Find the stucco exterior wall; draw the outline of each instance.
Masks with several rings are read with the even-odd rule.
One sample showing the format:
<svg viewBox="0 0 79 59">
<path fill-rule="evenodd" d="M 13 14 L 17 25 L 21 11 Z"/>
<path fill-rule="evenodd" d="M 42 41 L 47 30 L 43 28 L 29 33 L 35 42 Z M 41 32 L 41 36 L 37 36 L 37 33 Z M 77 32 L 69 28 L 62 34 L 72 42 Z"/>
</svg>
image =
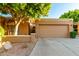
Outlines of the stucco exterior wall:
<svg viewBox="0 0 79 59">
<path fill-rule="evenodd" d="M 18 32 L 19 30 L 18 35 L 29 35 L 30 31 L 30 26 L 29 22 L 28 22 L 25 21 L 21 22 L 19 26 L 19 29 Z"/>
</svg>

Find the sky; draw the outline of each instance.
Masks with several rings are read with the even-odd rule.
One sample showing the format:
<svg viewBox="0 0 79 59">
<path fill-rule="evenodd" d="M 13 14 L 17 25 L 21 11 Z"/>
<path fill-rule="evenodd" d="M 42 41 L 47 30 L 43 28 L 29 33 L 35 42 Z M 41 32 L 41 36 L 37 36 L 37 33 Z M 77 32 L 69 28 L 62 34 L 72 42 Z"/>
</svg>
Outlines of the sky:
<svg viewBox="0 0 79 59">
<path fill-rule="evenodd" d="M 58 18 L 65 12 L 69 12 L 67 11 L 72 10 L 79 9 L 79 4 L 77 3 L 53 3 L 49 12 L 48 17 L 43 17 L 46 18 Z"/>
<path fill-rule="evenodd" d="M 0 13 L 1 16 L 8 17 L 13 17 L 9 14 L 4 14 Z"/>
<path fill-rule="evenodd" d="M 79 9 L 79 3 L 52 3 L 52 4 L 51 8 L 47 17 L 42 17 L 45 18 L 58 18 L 65 12 L 69 12 L 67 11 L 72 10 Z M 9 15 L 2 15 L 5 16 L 7 17 L 12 15 L 7 14 Z M 2 14 L 0 12 L 0 14 L 1 16 Z"/>
</svg>

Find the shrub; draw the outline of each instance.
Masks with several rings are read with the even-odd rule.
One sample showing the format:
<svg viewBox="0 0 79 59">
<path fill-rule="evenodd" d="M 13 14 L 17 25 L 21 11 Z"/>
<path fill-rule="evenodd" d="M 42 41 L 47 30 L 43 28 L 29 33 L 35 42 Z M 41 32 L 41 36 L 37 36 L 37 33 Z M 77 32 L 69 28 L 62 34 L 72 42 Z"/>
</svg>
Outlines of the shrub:
<svg viewBox="0 0 79 59">
<path fill-rule="evenodd" d="M 0 27 L 0 37 L 3 37 L 5 33 L 4 29 L 1 25 Z"/>
<path fill-rule="evenodd" d="M 77 32 L 76 31 L 72 31 L 71 33 L 70 31 L 70 37 L 72 38 L 76 38 Z"/>
</svg>

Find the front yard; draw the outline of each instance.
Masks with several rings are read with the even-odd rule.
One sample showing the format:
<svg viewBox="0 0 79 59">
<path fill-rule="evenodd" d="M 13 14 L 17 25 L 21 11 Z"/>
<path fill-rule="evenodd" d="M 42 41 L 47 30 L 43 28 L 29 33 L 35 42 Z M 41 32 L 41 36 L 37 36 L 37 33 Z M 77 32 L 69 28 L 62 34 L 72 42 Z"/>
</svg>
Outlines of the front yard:
<svg viewBox="0 0 79 59">
<path fill-rule="evenodd" d="M 13 47 L 9 49 L 5 49 L 4 46 L 1 48 L 0 49 L 0 56 L 26 56 L 30 55 L 30 54 L 32 51 L 37 41 L 38 40 L 34 38 L 34 34 L 30 35 L 19 35 L 17 36 L 9 35 L 5 37 L 4 36 L 3 43 L 5 40 L 5 42 L 9 41 L 11 44 L 12 46 Z M 0 43 L 1 43 L 1 42 L 0 41 Z"/>
</svg>

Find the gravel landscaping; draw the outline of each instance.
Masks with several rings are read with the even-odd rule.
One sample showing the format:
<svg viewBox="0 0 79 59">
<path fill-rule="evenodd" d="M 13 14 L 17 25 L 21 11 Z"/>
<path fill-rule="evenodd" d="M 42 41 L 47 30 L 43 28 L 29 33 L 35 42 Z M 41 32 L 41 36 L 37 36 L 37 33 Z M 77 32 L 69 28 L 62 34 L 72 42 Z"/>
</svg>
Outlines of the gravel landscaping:
<svg viewBox="0 0 79 59">
<path fill-rule="evenodd" d="M 30 55 L 31 52 L 34 47 L 36 42 L 31 42 L 27 43 L 12 43 L 13 48 L 12 46 L 12 48 L 7 50 L 3 48 L 1 50 L 3 51 L 0 52 L 0 56 L 26 56 Z"/>
</svg>

